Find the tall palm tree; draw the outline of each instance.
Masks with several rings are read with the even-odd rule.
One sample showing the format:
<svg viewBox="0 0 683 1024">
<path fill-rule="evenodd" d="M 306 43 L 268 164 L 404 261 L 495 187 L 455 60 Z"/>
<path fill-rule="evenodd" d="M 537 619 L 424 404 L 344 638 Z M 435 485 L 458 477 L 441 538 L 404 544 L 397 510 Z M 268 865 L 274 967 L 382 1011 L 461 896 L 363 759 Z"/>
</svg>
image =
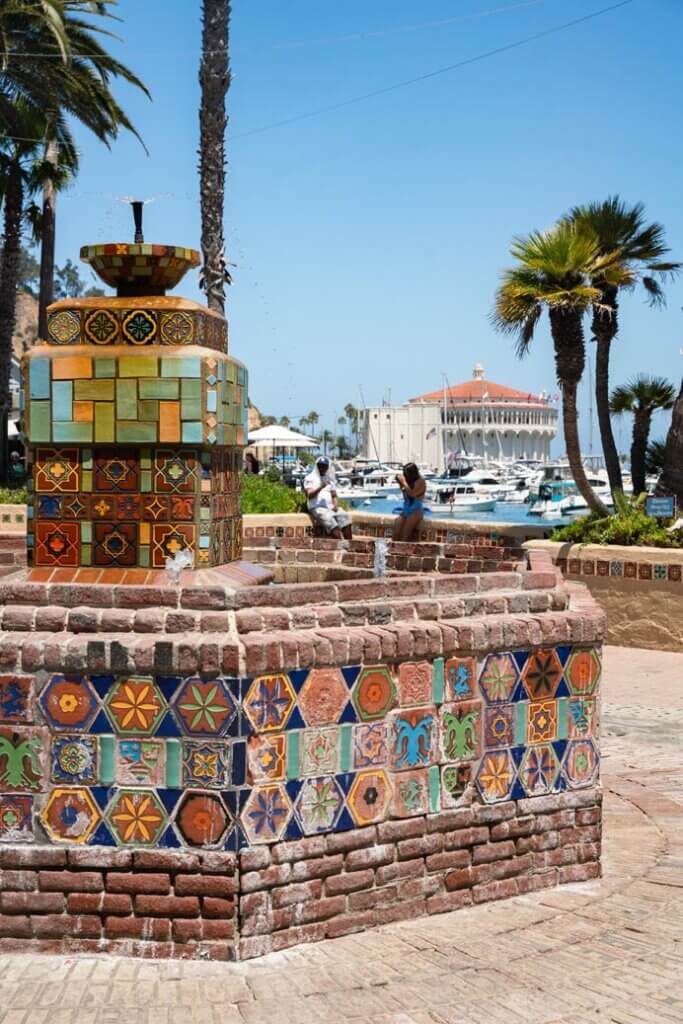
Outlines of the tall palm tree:
<svg viewBox="0 0 683 1024">
<path fill-rule="evenodd" d="M 229 61 L 229 33 L 231 10 L 230 0 L 202 0 L 202 53 L 199 77 L 201 88 L 200 123 L 200 185 L 203 264 L 202 279 L 209 308 L 221 314 L 225 312 L 225 284 L 230 282 L 224 250 L 225 154 L 225 137 L 227 126 L 226 99 L 231 80 Z"/>
<path fill-rule="evenodd" d="M 354 436 L 356 450 L 359 448 L 359 410 L 351 403 L 347 403 L 344 408 L 344 413 L 349 423 Z"/>
<path fill-rule="evenodd" d="M 665 378 L 640 375 L 627 383 L 614 389 L 610 397 L 610 410 L 613 414 L 618 415 L 628 412 L 634 415 L 631 452 L 631 470 L 634 495 L 642 494 L 646 489 L 646 457 L 653 412 L 659 409 L 669 409 L 673 407 L 676 395 L 674 386 Z"/>
<path fill-rule="evenodd" d="M 618 301 L 620 289 L 631 289 L 639 283 L 644 286 L 652 306 L 662 306 L 664 301 L 662 279 L 679 272 L 683 264 L 663 259 L 671 251 L 666 244 L 663 226 L 657 222 L 647 223 L 643 203 L 628 205 L 617 194 L 602 202 L 595 202 L 573 208 L 566 218 L 593 232 L 597 238 L 602 255 L 614 254 L 620 261 L 623 271 L 621 284 L 602 276 L 592 277 L 592 283 L 599 293 L 599 301 L 593 304 L 592 329 L 596 344 L 596 369 L 595 386 L 596 406 L 606 467 L 612 492 L 615 496 L 622 492 L 621 468 L 610 419 L 609 375 L 610 346 L 618 331 Z"/>
<path fill-rule="evenodd" d="M 683 507 L 683 381 L 674 405 L 671 424 L 668 432 L 665 446 L 663 470 L 659 485 L 659 489 L 666 493 L 672 493 L 677 497 L 679 508 Z"/>
<path fill-rule="evenodd" d="M 497 293 L 493 321 L 498 330 L 516 335 L 518 356 L 526 355 L 543 311 L 547 308 L 554 348 L 557 379 L 561 389 L 563 423 L 567 455 L 576 485 L 593 513 L 606 516 L 607 509 L 593 491 L 587 480 L 581 456 L 578 428 L 577 391 L 585 366 L 585 344 L 582 319 L 586 310 L 599 300 L 599 293 L 589 280 L 599 273 L 610 279 L 620 279 L 612 261 L 601 255 L 597 240 L 592 234 L 567 222 L 561 222 L 545 232 L 534 231 L 527 237 L 514 239 L 510 251 L 517 265 L 505 271 Z"/>
<path fill-rule="evenodd" d="M 320 418 L 318 413 L 315 411 L 310 411 L 307 418 L 308 423 L 311 427 L 313 432 L 316 425 L 319 421 Z"/>
<path fill-rule="evenodd" d="M 326 456 L 328 451 L 328 446 L 332 445 L 335 440 L 334 436 L 330 430 L 326 429 L 322 431 L 321 437 L 321 441 L 323 445 L 323 451 Z"/>
</svg>

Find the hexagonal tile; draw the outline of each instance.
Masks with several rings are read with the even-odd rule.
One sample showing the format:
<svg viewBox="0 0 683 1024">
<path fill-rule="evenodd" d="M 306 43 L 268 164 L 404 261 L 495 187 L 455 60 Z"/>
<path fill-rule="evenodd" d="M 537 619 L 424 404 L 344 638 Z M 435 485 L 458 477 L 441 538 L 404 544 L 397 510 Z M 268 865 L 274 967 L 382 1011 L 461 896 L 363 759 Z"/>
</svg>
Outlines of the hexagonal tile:
<svg viewBox="0 0 683 1024">
<path fill-rule="evenodd" d="M 288 677 L 283 674 L 257 676 L 253 681 L 244 702 L 244 710 L 255 732 L 270 732 L 284 729 L 295 705 L 295 695 Z"/>
<path fill-rule="evenodd" d="M 152 677 L 140 676 L 132 676 L 117 681 L 110 689 L 105 700 L 105 709 L 115 732 L 120 735 L 140 735 L 149 736 L 154 734 L 167 708 L 167 704 Z"/>
<path fill-rule="evenodd" d="M 152 846 L 156 844 L 166 824 L 167 815 L 154 790 L 142 790 L 120 789 L 107 809 L 106 818 L 116 841 L 120 845 Z"/>
<path fill-rule="evenodd" d="M 592 785 L 595 781 L 597 776 L 599 760 L 594 743 L 590 740 L 576 740 L 568 743 L 562 763 L 563 772 L 570 788 L 580 788 Z"/>
<path fill-rule="evenodd" d="M 55 730 L 86 731 L 92 723 L 99 708 L 99 702 L 94 690 L 87 678 L 78 676 L 68 676 L 61 674 L 53 674 L 41 693 L 39 699 L 40 706 L 49 725 Z"/>
<path fill-rule="evenodd" d="M 483 799 L 488 803 L 498 802 L 509 799 L 515 780 L 515 769 L 509 749 L 484 753 L 475 780 L 478 789 Z"/>
<path fill-rule="evenodd" d="M 600 657 L 595 649 L 589 648 L 587 649 L 574 649 L 567 662 L 565 669 L 565 678 L 572 694 L 580 696 L 591 696 L 595 691 L 600 677 L 601 669 Z"/>
<path fill-rule="evenodd" d="M 548 744 L 526 749 L 520 765 L 518 774 L 526 792 L 531 796 L 548 793 L 554 788 L 560 771 L 560 765 L 552 746 Z"/>
<path fill-rule="evenodd" d="M 329 776 L 318 778 L 308 779 L 304 781 L 294 804 L 295 813 L 303 831 L 306 835 L 333 830 L 344 803 L 344 798 L 334 777 Z"/>
<path fill-rule="evenodd" d="M 348 700 L 349 691 L 341 671 L 335 668 L 329 669 L 311 669 L 298 696 L 298 705 L 307 725 L 311 726 L 330 725 L 337 722 Z"/>
<path fill-rule="evenodd" d="M 479 684 L 486 701 L 491 704 L 508 702 L 518 681 L 519 675 L 514 657 L 509 653 L 487 655 L 479 679 Z"/>
<path fill-rule="evenodd" d="M 360 826 L 384 820 L 391 802 L 392 792 L 391 786 L 386 772 L 379 770 L 358 772 L 349 791 L 347 798 L 347 805 L 355 824 Z"/>
<path fill-rule="evenodd" d="M 66 842 L 78 844 L 86 843 L 95 830 L 101 819 L 101 813 L 87 788 L 67 788 L 54 788 L 50 794 L 46 805 L 41 813 L 42 824 L 51 840 L 55 842 Z"/>
<path fill-rule="evenodd" d="M 223 843 L 232 825 L 232 819 L 221 798 L 215 793 L 190 793 L 183 794 L 176 815 L 175 824 L 181 838 L 189 845 L 199 847 L 216 847 Z"/>
<path fill-rule="evenodd" d="M 197 677 L 185 679 L 172 699 L 173 709 L 184 732 L 193 736 L 225 736 L 238 711 L 225 679 L 217 678 L 206 682 Z"/>
<path fill-rule="evenodd" d="M 531 700 L 541 700 L 554 697 L 562 677 L 562 666 L 555 649 L 537 651 L 531 654 L 527 660 L 522 673 L 523 684 Z"/>
<path fill-rule="evenodd" d="M 395 705 L 396 699 L 396 686 L 389 669 L 385 666 L 363 668 L 354 686 L 352 696 L 353 703 L 360 720 L 366 721 L 383 718 L 387 711 Z"/>
<path fill-rule="evenodd" d="M 269 843 L 279 840 L 284 832 L 292 815 L 292 805 L 283 784 L 277 783 L 253 788 L 242 811 L 240 820 L 244 831 L 251 844 Z"/>
</svg>

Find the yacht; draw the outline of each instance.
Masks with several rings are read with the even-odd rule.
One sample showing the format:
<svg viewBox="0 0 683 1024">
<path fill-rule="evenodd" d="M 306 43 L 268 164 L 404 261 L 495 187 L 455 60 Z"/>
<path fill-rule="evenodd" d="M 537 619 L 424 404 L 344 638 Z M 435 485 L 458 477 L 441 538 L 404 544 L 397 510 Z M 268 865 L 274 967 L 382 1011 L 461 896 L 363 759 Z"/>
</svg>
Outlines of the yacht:
<svg viewBox="0 0 683 1024">
<path fill-rule="evenodd" d="M 493 511 L 496 506 L 496 499 L 486 492 L 482 487 L 475 483 L 468 483 L 463 480 L 459 480 L 451 483 L 450 487 L 441 485 L 436 492 L 436 496 L 424 503 L 436 515 L 453 514 L 459 511 Z"/>
</svg>

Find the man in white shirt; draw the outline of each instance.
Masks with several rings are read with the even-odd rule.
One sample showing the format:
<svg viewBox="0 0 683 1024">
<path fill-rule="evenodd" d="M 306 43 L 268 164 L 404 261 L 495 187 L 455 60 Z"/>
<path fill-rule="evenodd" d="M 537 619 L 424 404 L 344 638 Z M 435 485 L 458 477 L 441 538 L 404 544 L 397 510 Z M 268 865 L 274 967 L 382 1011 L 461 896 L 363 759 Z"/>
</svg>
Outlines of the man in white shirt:
<svg viewBox="0 0 683 1024">
<path fill-rule="evenodd" d="M 304 489 L 307 499 L 307 508 L 314 521 L 322 526 L 328 536 L 337 539 L 351 539 L 351 519 L 345 511 L 339 509 L 334 479 L 329 473 L 329 460 L 324 456 L 317 459 L 314 467 L 307 475 L 304 480 Z"/>
</svg>

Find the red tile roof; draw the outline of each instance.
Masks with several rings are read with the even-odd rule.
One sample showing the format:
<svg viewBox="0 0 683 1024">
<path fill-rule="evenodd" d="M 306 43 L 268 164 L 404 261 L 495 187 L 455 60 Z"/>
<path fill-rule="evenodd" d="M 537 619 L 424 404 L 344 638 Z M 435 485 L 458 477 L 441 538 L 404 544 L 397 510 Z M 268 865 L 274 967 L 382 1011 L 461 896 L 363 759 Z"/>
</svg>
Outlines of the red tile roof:
<svg viewBox="0 0 683 1024">
<path fill-rule="evenodd" d="M 444 402 L 444 393 L 448 400 L 479 401 L 490 401 L 539 402 L 539 397 L 529 392 L 524 392 L 480 378 L 476 378 L 463 383 L 454 385 L 446 389 L 441 389 L 410 399 L 409 402 Z"/>
</svg>

